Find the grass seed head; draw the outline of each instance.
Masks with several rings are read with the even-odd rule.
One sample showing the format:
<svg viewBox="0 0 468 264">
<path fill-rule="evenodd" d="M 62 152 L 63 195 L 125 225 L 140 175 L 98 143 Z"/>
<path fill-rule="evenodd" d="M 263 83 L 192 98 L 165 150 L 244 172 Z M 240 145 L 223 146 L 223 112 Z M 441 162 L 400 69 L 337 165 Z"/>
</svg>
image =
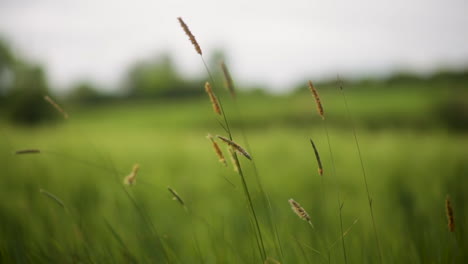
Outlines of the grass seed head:
<svg viewBox="0 0 468 264">
<path fill-rule="evenodd" d="M 313 148 L 315 156 L 317 161 L 318 168 L 318 172 L 322 177 L 323 175 L 323 168 L 319 154 L 319 153 L 316 146 L 315 145 L 312 139 L 310 139 L 311 144 Z"/>
<path fill-rule="evenodd" d="M 173 195 L 173 200 L 175 200 L 179 202 L 182 206 L 185 206 L 185 204 L 183 200 L 177 192 L 168 186 L 168 188 L 167 186 L 169 192 Z"/>
<path fill-rule="evenodd" d="M 227 164 L 224 156 L 219 146 L 211 134 L 208 134 L 207 137 L 212 143 L 213 148 L 220 162 L 225 166 L 227 166 Z"/>
<path fill-rule="evenodd" d="M 44 96 L 44 99 L 50 104 L 60 113 L 63 115 L 64 119 L 68 119 L 69 116 L 68 115 L 64 110 L 62 107 L 61 107 L 53 100 L 48 96 Z"/>
<path fill-rule="evenodd" d="M 448 228 L 450 232 L 454 232 L 455 230 L 454 212 L 451 203 L 450 197 L 447 195 L 445 202 L 446 212 L 448 224 Z"/>
<path fill-rule="evenodd" d="M 179 17 L 177 18 L 181 26 L 185 33 L 189 38 L 189 39 L 193 45 L 196 51 L 199 55 L 202 55 L 202 51 L 200 47 L 200 46 L 195 38 L 195 37 L 192 33 L 189 28 L 185 23 L 181 17 Z"/>
<path fill-rule="evenodd" d="M 232 147 L 228 145 L 228 151 L 230 155 L 232 166 L 233 164 L 233 170 L 238 173 L 240 172 L 240 166 L 238 162 L 238 158 L 237 160 L 235 156 L 235 151 Z"/>
<path fill-rule="evenodd" d="M 138 173 L 140 167 L 139 164 L 135 164 L 132 169 L 131 173 L 124 178 L 124 184 L 130 186 L 136 184 L 136 177 Z"/>
<path fill-rule="evenodd" d="M 24 150 L 19 150 L 15 151 L 15 154 L 19 155 L 22 154 L 39 154 L 41 151 L 38 149 L 22 149 Z"/>
<path fill-rule="evenodd" d="M 325 119 L 324 114 L 324 110 L 319 96 L 318 92 L 311 81 L 309 80 L 308 82 L 309 88 L 315 100 L 317 106 L 317 110 L 319 114 L 322 118 L 323 119 Z"/>
<path fill-rule="evenodd" d="M 221 109 L 217 98 L 213 91 L 210 83 L 208 82 L 206 82 L 205 85 L 205 90 L 209 97 L 212 104 L 213 109 L 216 114 L 221 115 Z"/>
<path fill-rule="evenodd" d="M 300 218 L 308 222 L 313 228 L 309 214 L 306 211 L 299 203 L 292 199 L 289 199 L 288 202 L 289 202 L 294 213 L 296 213 L 299 217 Z"/>
<path fill-rule="evenodd" d="M 240 153 L 246 157 L 247 159 L 252 160 L 252 158 L 251 156 L 246 150 L 236 143 L 225 137 L 218 135 L 217 136 L 217 137 L 230 146 L 236 151 Z"/>
<path fill-rule="evenodd" d="M 225 84 L 230 93 L 233 98 L 237 97 L 236 96 L 234 88 L 234 84 L 229 71 L 227 67 L 224 62 L 221 62 L 221 67 L 225 81 Z"/>
</svg>

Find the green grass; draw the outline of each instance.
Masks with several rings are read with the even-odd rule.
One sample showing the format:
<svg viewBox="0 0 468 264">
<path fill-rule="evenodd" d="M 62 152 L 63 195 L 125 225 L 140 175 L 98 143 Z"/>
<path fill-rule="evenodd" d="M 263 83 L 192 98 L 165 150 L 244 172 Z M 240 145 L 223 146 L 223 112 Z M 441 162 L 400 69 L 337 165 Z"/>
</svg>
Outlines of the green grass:
<svg viewBox="0 0 468 264">
<path fill-rule="evenodd" d="M 33 128 L 17 127 L 3 121 L 1 125 L 0 157 L 2 162 L 0 192 L 0 259 L 4 263 L 68 263 L 72 262 L 99 263 L 129 262 L 162 263 L 166 258 L 153 226 L 162 240 L 170 263 L 261 263 L 239 177 L 230 167 L 224 168 L 217 159 L 205 134 L 223 134 L 206 98 L 195 100 L 164 102 L 131 102 L 92 108 L 70 108 L 70 120 Z M 274 239 L 268 231 L 268 214 L 261 201 L 262 197 L 255 184 L 252 164 L 244 156 L 240 158 L 265 237 L 267 255 L 284 263 L 343 263 L 341 243 L 334 245 L 327 257 L 327 248 L 340 237 L 340 233 L 336 195 L 339 186 L 343 203 L 343 224 L 345 230 L 358 218 L 345 240 L 348 263 L 376 263 L 378 258 L 366 196 L 352 132 L 338 91 L 325 90 L 321 93 L 326 113 L 330 116 L 329 129 L 337 173 L 335 179 L 328 173 L 331 169 L 326 138 L 310 94 L 272 97 L 254 96 L 240 98 L 244 120 L 238 118 L 228 100 L 223 100 L 227 114 L 233 125 L 234 137 L 242 146 L 239 124 L 243 121 L 263 185 L 269 195 L 284 254 L 280 257 L 275 249 Z M 452 259 L 460 263 L 468 258 L 465 226 L 467 209 L 468 137 L 467 133 L 453 133 L 443 128 L 431 114 L 442 93 L 413 90 L 398 89 L 393 91 L 349 91 L 347 95 L 356 123 L 365 162 L 384 263 L 450 263 Z M 309 212 L 315 227 L 315 231 L 292 212 L 287 201 L 292 197 Z M 457 229 L 454 234 L 448 233 L 444 205 L 446 194 L 451 194 Z M 122 186 L 123 179 L 131 170 L 135 162 L 141 166 L 135 187 L 125 187 L 132 199 L 128 197 Z M 317 171 L 314 154 L 309 142 L 311 136 L 321 152 L 325 173 L 323 186 Z M 176 190 L 184 200 L 191 213 L 186 212 L 167 190 L 167 185 Z M 42 154 L 13 155 L 14 150 L 37 147 Z M 67 208 L 67 212 L 49 197 L 39 192 L 41 188 L 60 198 Z M 195 249 L 194 236 L 199 244 L 201 258 Z M 414 120 L 422 122 L 425 126 L 414 125 Z"/>
</svg>

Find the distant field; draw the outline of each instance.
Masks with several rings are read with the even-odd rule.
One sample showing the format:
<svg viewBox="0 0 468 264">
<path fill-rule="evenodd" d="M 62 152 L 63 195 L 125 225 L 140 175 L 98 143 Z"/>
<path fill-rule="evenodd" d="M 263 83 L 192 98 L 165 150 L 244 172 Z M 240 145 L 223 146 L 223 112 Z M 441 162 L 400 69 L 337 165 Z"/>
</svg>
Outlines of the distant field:
<svg viewBox="0 0 468 264">
<path fill-rule="evenodd" d="M 5 263 L 114 263 L 118 262 L 161 263 L 166 259 L 174 263 L 261 263 L 240 179 L 233 169 L 228 157 L 228 168 L 218 162 L 210 142 L 205 138 L 207 133 L 225 135 L 206 97 L 195 100 L 128 102 L 95 107 L 68 107 L 71 119 L 30 128 L 14 126 L 2 120 L 1 126 L 0 157 L 2 161 L 0 192 L 0 259 Z M 307 93 L 276 97 L 256 95 L 239 97 L 240 116 L 232 102 L 224 97 L 226 113 L 234 128 L 234 139 L 244 147 L 240 127 L 245 129 L 262 184 L 270 199 L 272 215 L 268 215 L 267 205 L 262 200 L 251 161 L 239 156 L 258 213 L 268 256 L 282 263 L 344 263 L 340 232 L 338 194 L 343 203 L 342 217 L 345 230 L 352 227 L 344 238 L 348 263 L 378 263 L 378 250 L 373 233 L 367 198 L 351 127 L 338 90 L 323 90 L 321 94 L 327 116 L 332 150 L 336 165 L 336 176 L 333 172 L 323 123 L 317 115 L 312 97 Z M 395 90 L 353 91 L 347 93 L 360 142 L 373 203 L 376 224 L 384 263 L 463 263 L 468 259 L 467 227 L 468 197 L 468 133 L 450 131 L 437 114 L 438 106 L 451 98 L 444 90 L 400 89 Z M 292 197 L 308 211 L 315 229 L 297 217 L 287 203 Z M 448 232 L 445 211 L 446 194 L 451 196 L 456 222 L 456 232 Z M 323 178 L 319 176 L 309 138 L 313 138 L 321 154 L 325 172 Z M 122 182 L 135 163 L 141 164 L 136 186 L 124 186 Z M 187 211 L 175 201 L 167 190 L 167 185 L 176 190 L 186 203 Z M 14 150 L 41 149 L 41 154 L 13 155 Z M 42 188 L 60 199 L 65 208 L 49 195 L 38 192 Z M 269 220 L 275 222 L 279 239 L 274 238 Z M 223 152 L 227 155 L 226 147 L 220 142 Z"/>
</svg>

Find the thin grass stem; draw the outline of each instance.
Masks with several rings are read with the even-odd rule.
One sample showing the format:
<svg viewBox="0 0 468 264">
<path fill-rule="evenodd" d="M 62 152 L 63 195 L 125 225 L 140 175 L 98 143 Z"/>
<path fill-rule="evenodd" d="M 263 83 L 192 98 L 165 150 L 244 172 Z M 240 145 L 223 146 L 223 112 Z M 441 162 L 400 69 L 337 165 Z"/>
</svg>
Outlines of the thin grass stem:
<svg viewBox="0 0 468 264">
<path fill-rule="evenodd" d="M 258 236 L 259 244 L 259 250 L 263 262 L 266 258 L 266 252 L 265 248 L 262 234 L 257 215 L 255 211 L 250 193 L 242 170 L 239 166 L 239 170 L 238 174 L 240 175 L 243 187 L 244 193 L 246 196 L 251 213 L 255 223 L 256 231 L 256 236 Z M 231 129 L 223 106 L 222 99 L 218 96 L 218 101 L 220 106 L 223 118 L 225 125 L 225 129 L 228 134 L 230 140 L 233 140 Z M 211 72 L 202 55 L 200 53 L 200 57 L 207 72 L 211 80 L 214 87 L 216 87 L 216 83 Z M 234 158 L 238 164 L 239 161 L 236 153 L 234 153 Z"/>
<path fill-rule="evenodd" d="M 252 158 L 251 162 L 254 173 L 255 178 L 263 200 L 263 202 L 266 206 L 267 210 L 269 223 L 271 231 L 275 240 L 275 250 L 276 250 L 281 262 L 283 262 L 284 253 L 279 235 L 275 221 L 273 219 L 273 210 L 268 193 L 266 191 L 263 186 L 256 163 L 251 146 L 245 131 L 244 123 L 241 121 L 239 126 L 242 138 L 243 141 L 247 150 L 250 154 Z M 225 83 L 230 94 L 233 102 L 235 111 L 240 120 L 244 120 L 244 116 L 238 103 L 238 97 L 236 96 L 234 83 L 230 73 L 225 63 L 221 61 L 221 67 L 225 79 Z"/>
<path fill-rule="evenodd" d="M 379 260 L 382 264 L 382 253 L 378 234 L 375 222 L 375 219 L 373 209 L 373 201 L 370 194 L 367 178 L 366 172 L 363 160 L 360 146 L 355 127 L 349 106 L 347 100 L 343 87 L 341 80 L 340 80 L 338 76 L 339 84 L 339 89 L 341 93 L 345 106 L 348 118 L 350 122 L 353 133 L 355 143 L 358 154 L 365 187 L 367 195 L 368 202 L 372 223 L 373 229 L 378 250 Z"/>
</svg>

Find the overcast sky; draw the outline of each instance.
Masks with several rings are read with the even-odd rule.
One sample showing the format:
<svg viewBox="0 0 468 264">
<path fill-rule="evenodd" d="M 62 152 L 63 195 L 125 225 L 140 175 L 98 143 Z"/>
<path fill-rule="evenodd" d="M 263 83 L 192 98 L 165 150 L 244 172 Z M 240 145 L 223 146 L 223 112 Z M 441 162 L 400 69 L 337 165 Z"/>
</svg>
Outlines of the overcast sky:
<svg viewBox="0 0 468 264">
<path fill-rule="evenodd" d="M 172 54 L 182 73 L 190 77 L 203 73 L 203 65 L 179 26 L 176 17 L 182 16 L 195 35 L 206 54 L 218 48 L 224 49 L 233 75 L 238 82 L 250 84 L 261 83 L 271 86 L 275 91 L 283 91 L 304 78 L 317 79 L 338 74 L 355 77 L 389 73 L 402 68 L 425 73 L 441 68 L 459 68 L 468 66 L 468 0 L 394 0 L 388 1 L 370 0 L 350 1 L 328 0 L 308 0 L 270 1 L 237 0 L 233 1 L 207 0 L 186 1 L 174 0 L 0 0 L 0 35 L 7 39 L 18 52 L 44 65 L 53 84 L 57 87 L 67 87 L 74 81 L 86 78 L 104 86 L 113 87 L 124 78 L 124 74 L 132 62 L 166 51 Z"/>
</svg>

